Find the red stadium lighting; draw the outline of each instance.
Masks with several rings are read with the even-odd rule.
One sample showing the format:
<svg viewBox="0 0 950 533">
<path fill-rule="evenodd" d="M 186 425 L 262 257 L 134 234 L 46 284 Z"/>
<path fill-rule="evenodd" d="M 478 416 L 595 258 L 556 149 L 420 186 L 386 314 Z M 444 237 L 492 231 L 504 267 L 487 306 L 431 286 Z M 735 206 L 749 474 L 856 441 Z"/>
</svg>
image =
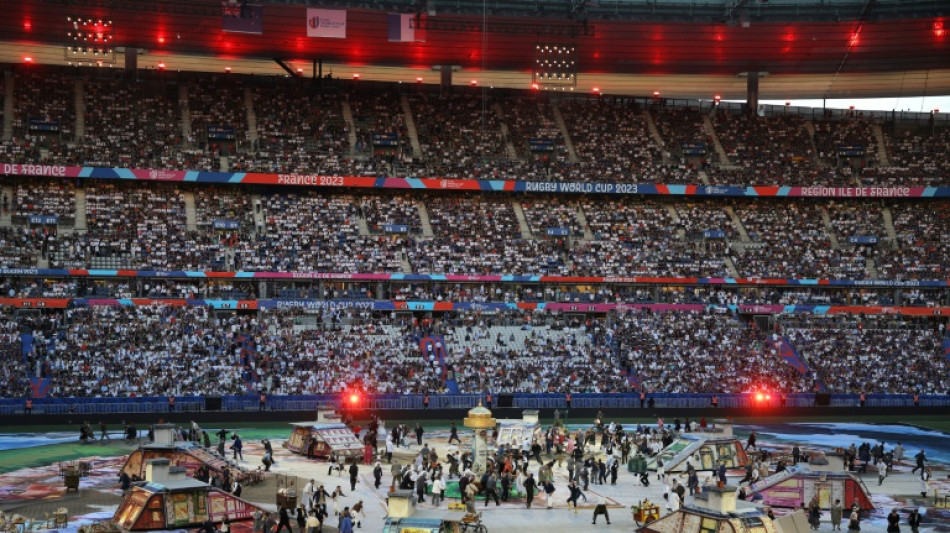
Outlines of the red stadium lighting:
<svg viewBox="0 0 950 533">
<path fill-rule="evenodd" d="M 653 93 L 653 97 L 655 98 L 659 98 L 660 94 L 660 92 L 659 90 L 655 90 Z"/>
<path fill-rule="evenodd" d="M 423 83 L 423 78 L 421 77 L 417 77 L 416 80 L 417 83 Z"/>
<path fill-rule="evenodd" d="M 531 88 L 533 90 L 539 90 L 539 85 L 536 83 L 532 83 Z"/>
<path fill-rule="evenodd" d="M 715 95 L 714 96 L 714 100 L 718 105 L 721 101 L 721 95 L 717 94 Z"/>
<path fill-rule="evenodd" d="M 757 393 L 756 396 L 756 400 L 759 402 L 763 401 L 765 398 L 765 396 L 761 393 Z"/>
<path fill-rule="evenodd" d="M 770 394 L 766 394 L 765 396 L 765 400 L 771 400 L 771 396 Z"/>
<path fill-rule="evenodd" d="M 945 36 L 945 29 L 944 25 L 942 21 L 938 21 L 933 23 L 933 32 L 936 37 L 941 38 Z"/>
<path fill-rule="evenodd" d="M 23 27 L 25 31 L 31 31 L 32 27 L 32 24 L 30 20 L 25 20 L 27 21 L 24 21 Z"/>
<path fill-rule="evenodd" d="M 227 73 L 231 73 L 231 67 L 227 66 L 229 67 L 225 67 L 225 72 Z"/>
<path fill-rule="evenodd" d="M 163 62 L 159 62 L 157 66 L 159 70 L 164 70 L 166 67 L 165 63 Z"/>
<path fill-rule="evenodd" d="M 596 94 L 601 94 L 601 89 L 598 87 L 593 87 L 592 90 L 593 93 Z"/>
<path fill-rule="evenodd" d="M 158 39 L 157 38 L 159 44 L 163 44 L 165 43 L 165 39 L 163 36 L 159 36 Z"/>
<path fill-rule="evenodd" d="M 303 72 L 303 68 L 299 68 L 299 66 L 296 70 L 296 71 L 298 74 L 302 74 Z"/>
<path fill-rule="evenodd" d="M 359 399 L 359 396 L 354 393 L 349 396 L 349 402 L 354 405 L 358 403 Z"/>
<path fill-rule="evenodd" d="M 360 74 L 358 73 L 354 73 L 353 75 L 353 79 L 355 80 L 359 80 L 360 78 Z"/>
<path fill-rule="evenodd" d="M 27 56 L 23 58 L 24 62 L 28 63 L 32 63 L 33 62 L 33 58 L 29 56 Z"/>
<path fill-rule="evenodd" d="M 473 79 L 470 81 L 470 85 L 474 87 L 475 85 L 476 87 L 478 83 L 477 80 Z"/>
</svg>

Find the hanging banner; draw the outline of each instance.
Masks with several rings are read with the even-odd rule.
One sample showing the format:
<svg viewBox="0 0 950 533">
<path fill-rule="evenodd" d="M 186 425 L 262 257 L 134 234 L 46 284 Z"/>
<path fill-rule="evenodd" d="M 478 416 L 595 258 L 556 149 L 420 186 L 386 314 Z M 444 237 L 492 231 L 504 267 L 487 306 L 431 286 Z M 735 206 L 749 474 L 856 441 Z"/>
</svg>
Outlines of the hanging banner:
<svg viewBox="0 0 950 533">
<path fill-rule="evenodd" d="M 346 39 L 346 34 L 347 14 L 346 10 L 335 10 L 307 8 L 307 37 L 313 37 Z"/>
<path fill-rule="evenodd" d="M 424 18 L 424 14 L 388 14 L 388 40 L 391 42 L 425 42 L 425 30 L 421 28 L 421 22 Z"/>
</svg>

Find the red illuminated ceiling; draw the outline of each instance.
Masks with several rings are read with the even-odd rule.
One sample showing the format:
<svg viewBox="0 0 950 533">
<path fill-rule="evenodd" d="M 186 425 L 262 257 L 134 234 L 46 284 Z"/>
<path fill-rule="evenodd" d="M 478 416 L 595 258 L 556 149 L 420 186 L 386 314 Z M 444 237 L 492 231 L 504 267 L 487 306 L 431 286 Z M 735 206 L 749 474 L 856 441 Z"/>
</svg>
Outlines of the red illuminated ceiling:
<svg viewBox="0 0 950 533">
<path fill-rule="evenodd" d="M 529 32 L 518 34 L 488 31 L 486 58 L 483 54 L 481 31 L 428 31 L 428 43 L 391 43 L 387 41 L 387 12 L 349 9 L 347 39 L 307 38 L 305 26 L 306 6 L 266 4 L 263 36 L 226 33 L 221 30 L 220 2 L 193 2 L 199 7 L 189 12 L 169 12 L 93 7 L 70 7 L 71 3 L 46 0 L 25 0 L 6 4 L 0 26 L 1 41 L 24 43 L 63 43 L 66 16 L 90 16 L 114 21 L 116 46 L 140 47 L 154 52 L 201 53 L 230 58 L 252 57 L 306 60 L 315 59 L 354 64 L 428 67 L 439 64 L 461 65 L 467 69 L 506 69 L 527 71 L 533 62 L 534 45 L 538 42 L 574 44 L 578 47 L 580 72 L 632 74 L 731 74 L 749 70 L 766 70 L 773 74 L 834 73 L 843 65 L 844 73 L 950 69 L 950 39 L 942 17 L 869 22 L 860 27 L 859 22 L 754 23 L 747 27 L 741 25 L 591 21 L 592 35 L 569 38 L 539 38 Z M 505 19 L 493 17 L 490 22 L 537 27 L 552 20 Z M 479 26 L 480 17 L 453 17 Z"/>
</svg>

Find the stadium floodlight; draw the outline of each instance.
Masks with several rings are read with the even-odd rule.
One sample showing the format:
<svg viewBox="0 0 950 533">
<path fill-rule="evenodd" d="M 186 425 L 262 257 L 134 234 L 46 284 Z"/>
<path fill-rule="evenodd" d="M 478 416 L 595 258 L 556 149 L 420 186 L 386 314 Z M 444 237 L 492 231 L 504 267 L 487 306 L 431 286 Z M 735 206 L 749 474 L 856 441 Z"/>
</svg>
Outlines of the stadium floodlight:
<svg viewBox="0 0 950 533">
<path fill-rule="evenodd" d="M 577 76 L 577 50 L 574 45 L 568 44 L 537 43 L 535 49 L 534 65 L 532 83 L 541 86 L 546 89 L 556 86 L 562 88 L 576 86 Z"/>
</svg>

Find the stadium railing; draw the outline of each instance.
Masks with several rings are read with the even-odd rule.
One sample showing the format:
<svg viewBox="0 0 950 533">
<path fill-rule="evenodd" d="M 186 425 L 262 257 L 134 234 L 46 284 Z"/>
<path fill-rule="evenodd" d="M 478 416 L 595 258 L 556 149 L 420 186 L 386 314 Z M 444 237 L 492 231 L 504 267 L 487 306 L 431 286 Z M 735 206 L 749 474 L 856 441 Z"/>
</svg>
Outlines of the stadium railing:
<svg viewBox="0 0 950 533">
<path fill-rule="evenodd" d="M 310 411 L 329 406 L 361 409 L 392 410 L 423 409 L 425 397 L 420 394 L 358 395 L 355 402 L 346 395 L 332 395 L 267 396 L 264 409 L 268 411 Z M 33 414 L 64 414 L 91 415 L 121 413 L 164 413 L 169 411 L 167 397 L 139 397 L 135 398 L 38 398 L 33 400 Z M 750 408 L 773 409 L 781 407 L 778 393 L 760 397 L 756 394 L 693 394 L 651 393 L 646 400 L 652 399 L 654 408 L 705 408 L 713 406 L 713 397 L 718 397 L 718 408 Z M 574 393 L 572 399 L 571 408 L 599 408 L 647 410 L 649 403 L 642 407 L 638 393 Z M 560 393 L 538 394 L 515 393 L 511 395 L 511 407 L 522 409 L 567 409 L 566 395 Z M 486 394 L 467 394 L 453 395 L 431 394 L 429 409 L 468 409 L 487 401 Z M 908 407 L 913 405 L 913 396 L 909 394 L 867 394 L 865 407 Z M 221 411 L 255 411 L 261 409 L 259 397 L 255 395 L 221 397 Z M 176 397 L 174 412 L 197 412 L 205 410 L 205 397 L 201 396 Z M 25 410 L 25 399 L 19 398 L 0 399 L 0 415 L 24 414 Z M 816 407 L 816 395 L 809 393 L 787 394 L 786 407 Z M 854 407 L 859 405 L 859 394 L 830 394 L 829 407 Z M 919 406 L 950 407 L 950 395 L 920 395 Z M 494 407 L 498 407 L 500 397 L 509 396 L 504 393 L 494 392 Z"/>
</svg>

